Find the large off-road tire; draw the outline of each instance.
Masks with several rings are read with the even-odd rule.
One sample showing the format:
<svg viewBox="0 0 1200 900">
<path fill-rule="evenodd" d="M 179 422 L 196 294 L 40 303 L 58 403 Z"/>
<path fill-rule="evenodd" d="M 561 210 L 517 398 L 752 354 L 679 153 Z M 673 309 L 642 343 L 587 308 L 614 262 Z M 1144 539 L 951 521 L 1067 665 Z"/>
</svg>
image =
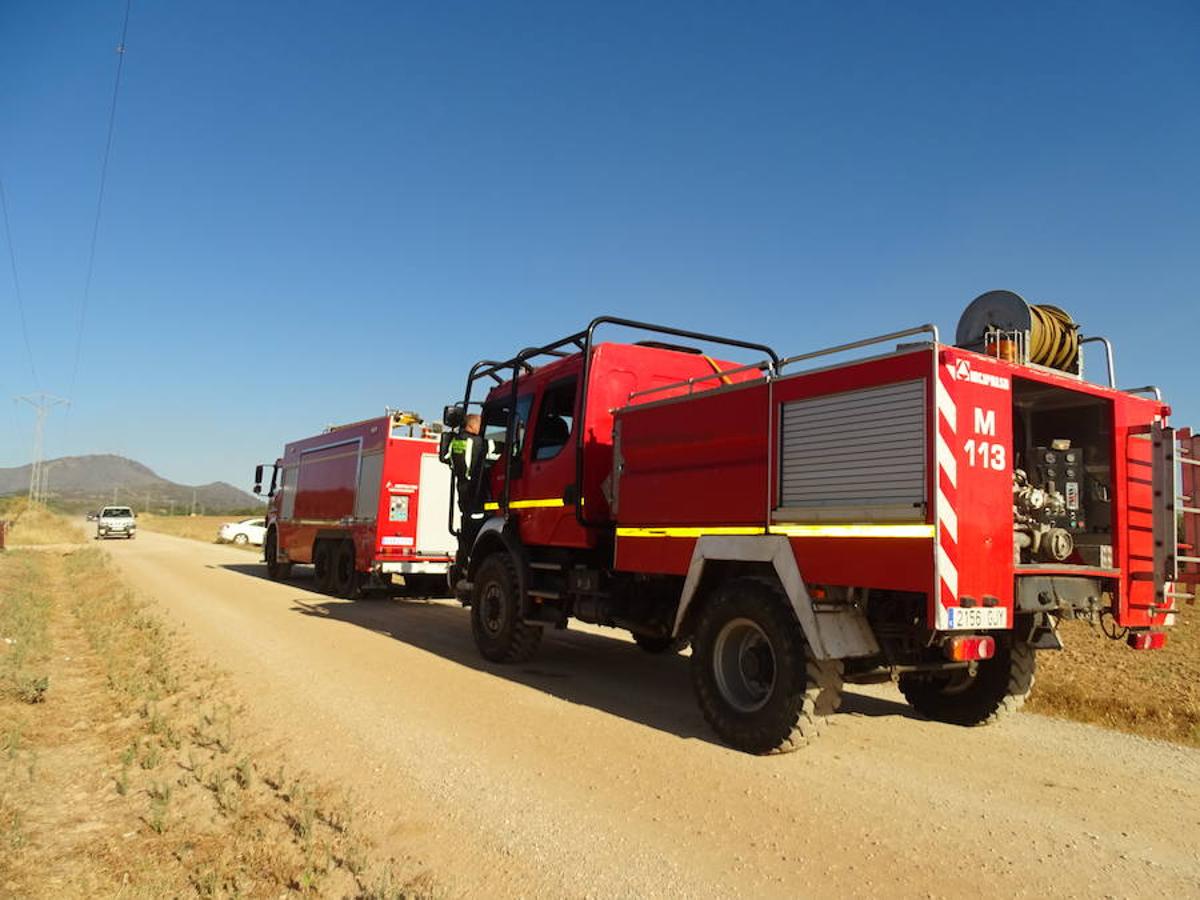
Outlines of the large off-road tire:
<svg viewBox="0 0 1200 900">
<path fill-rule="evenodd" d="M 328 540 L 317 540 L 313 552 L 313 563 L 317 590 L 323 593 L 328 593 L 332 590 L 334 561 L 333 556 L 335 547 L 334 543 Z"/>
<path fill-rule="evenodd" d="M 352 541 L 347 540 L 336 544 L 332 554 L 332 563 L 331 584 L 332 592 L 337 596 L 349 599 L 356 599 L 361 592 L 361 578 L 355 567 L 355 548 Z"/>
<path fill-rule="evenodd" d="M 900 676 L 899 689 L 915 710 L 930 719 L 965 726 L 990 724 L 1019 710 L 1032 690 L 1035 681 L 1036 659 L 1035 651 L 1026 643 L 1018 643 L 1010 647 L 998 647 L 993 659 L 980 661 L 972 673 L 968 668 L 941 673 L 907 673 Z"/>
<path fill-rule="evenodd" d="M 279 581 L 288 578 L 291 573 L 291 564 L 279 562 L 278 555 L 277 532 L 273 529 L 267 533 L 264 543 L 264 561 L 266 562 L 268 577 L 273 580 Z"/>
<path fill-rule="evenodd" d="M 542 628 L 522 621 L 517 575 L 513 561 L 507 553 L 497 551 L 483 560 L 473 580 L 471 612 L 472 633 L 478 649 L 483 657 L 493 662 L 506 663 L 523 662 L 532 657 L 541 642 Z"/>
<path fill-rule="evenodd" d="M 836 660 L 821 661 L 811 658 L 803 632 L 787 599 L 778 585 L 754 578 L 738 578 L 727 583 L 702 607 L 693 638 L 692 681 L 703 715 L 717 734 L 732 747 L 755 754 L 781 753 L 796 750 L 818 735 L 826 717 L 839 707 L 842 684 L 842 664 Z"/>
<path fill-rule="evenodd" d="M 633 638 L 638 647 L 650 654 L 657 655 L 671 653 L 678 653 L 686 647 L 689 642 L 685 639 L 645 635 L 636 633 L 632 633 Z"/>
</svg>

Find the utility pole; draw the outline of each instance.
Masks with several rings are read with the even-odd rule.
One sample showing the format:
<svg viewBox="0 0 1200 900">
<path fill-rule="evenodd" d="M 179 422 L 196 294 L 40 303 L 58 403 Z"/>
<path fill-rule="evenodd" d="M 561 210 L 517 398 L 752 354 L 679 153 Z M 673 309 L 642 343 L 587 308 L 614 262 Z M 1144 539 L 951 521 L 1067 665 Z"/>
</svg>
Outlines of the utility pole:
<svg viewBox="0 0 1200 900">
<path fill-rule="evenodd" d="M 56 406 L 69 404 L 68 400 L 41 392 L 36 394 L 18 396 L 15 401 L 28 403 L 35 410 L 36 418 L 28 500 L 31 505 L 42 505 L 46 496 L 43 465 L 44 435 L 45 421 L 50 411 Z"/>
<path fill-rule="evenodd" d="M 112 504 L 115 505 L 117 501 L 117 496 L 118 488 L 115 484 L 113 488 L 113 493 Z"/>
<path fill-rule="evenodd" d="M 149 513 L 150 509 L 150 493 L 148 490 L 145 495 L 144 513 Z"/>
<path fill-rule="evenodd" d="M 174 518 L 175 512 L 175 508 L 176 500 L 172 497 L 170 500 L 170 516 Z"/>
<path fill-rule="evenodd" d="M 192 494 L 191 513 L 192 517 L 196 515 L 196 491 L 197 490 L 193 489 Z"/>
</svg>

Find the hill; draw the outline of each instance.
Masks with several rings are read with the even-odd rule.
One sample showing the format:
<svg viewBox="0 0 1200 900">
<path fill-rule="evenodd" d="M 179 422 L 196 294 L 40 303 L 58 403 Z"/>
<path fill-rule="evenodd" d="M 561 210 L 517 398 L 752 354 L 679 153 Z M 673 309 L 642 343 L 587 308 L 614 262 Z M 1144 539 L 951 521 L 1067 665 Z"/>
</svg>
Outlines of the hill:
<svg viewBox="0 0 1200 900">
<path fill-rule="evenodd" d="M 46 462 L 45 469 L 49 502 L 56 507 L 72 511 L 93 509 L 106 503 L 127 503 L 141 511 L 147 509 L 159 512 L 190 510 L 194 495 L 197 512 L 221 513 L 260 508 L 262 503 L 256 497 L 225 482 L 216 482 L 194 486 L 175 483 L 160 476 L 148 467 L 136 461 L 116 455 L 89 455 L 54 459 Z M 0 496 L 21 494 L 29 489 L 30 465 L 0 469 Z"/>
</svg>

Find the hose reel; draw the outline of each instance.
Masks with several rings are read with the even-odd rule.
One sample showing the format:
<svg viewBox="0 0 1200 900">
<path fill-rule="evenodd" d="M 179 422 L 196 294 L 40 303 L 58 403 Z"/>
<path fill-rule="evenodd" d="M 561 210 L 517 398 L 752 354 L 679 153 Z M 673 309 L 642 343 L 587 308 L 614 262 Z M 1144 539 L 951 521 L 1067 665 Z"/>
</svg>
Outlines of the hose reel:
<svg viewBox="0 0 1200 900">
<path fill-rule="evenodd" d="M 971 302 L 960 317 L 956 333 L 956 345 L 1014 362 L 1038 365 L 1080 376 L 1082 367 L 1079 327 L 1067 312 L 1053 305 L 1032 305 L 1013 291 L 998 290 L 984 293 Z"/>
</svg>

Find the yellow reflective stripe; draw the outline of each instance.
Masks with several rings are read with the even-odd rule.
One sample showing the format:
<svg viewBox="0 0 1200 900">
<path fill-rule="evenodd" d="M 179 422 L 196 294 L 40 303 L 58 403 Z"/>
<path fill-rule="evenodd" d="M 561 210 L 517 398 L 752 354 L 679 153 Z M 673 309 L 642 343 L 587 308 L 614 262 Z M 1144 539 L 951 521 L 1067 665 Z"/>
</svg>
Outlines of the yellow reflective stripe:
<svg viewBox="0 0 1200 900">
<path fill-rule="evenodd" d="M 510 501 L 509 507 L 514 509 L 529 508 L 565 507 L 565 504 L 562 498 L 547 498 L 545 499 L 536 499 L 516 500 Z"/>
<path fill-rule="evenodd" d="M 699 537 L 711 535 L 726 536 L 763 535 L 766 531 L 761 527 L 721 526 L 701 526 L 697 527 L 649 527 L 645 528 L 625 527 L 617 527 L 617 537 Z"/>
<path fill-rule="evenodd" d="M 791 537 L 874 538 L 927 538 L 932 539 L 935 535 L 935 525 L 920 523 L 911 524 L 792 524 L 774 525 L 769 528 L 769 533 Z"/>
<path fill-rule="evenodd" d="M 544 508 L 563 507 L 566 505 L 561 498 L 546 498 L 542 499 L 512 500 L 509 504 L 509 509 L 536 508 Z M 500 509 L 500 504 L 497 502 L 485 502 L 484 507 L 484 511 L 496 511 Z"/>
</svg>

